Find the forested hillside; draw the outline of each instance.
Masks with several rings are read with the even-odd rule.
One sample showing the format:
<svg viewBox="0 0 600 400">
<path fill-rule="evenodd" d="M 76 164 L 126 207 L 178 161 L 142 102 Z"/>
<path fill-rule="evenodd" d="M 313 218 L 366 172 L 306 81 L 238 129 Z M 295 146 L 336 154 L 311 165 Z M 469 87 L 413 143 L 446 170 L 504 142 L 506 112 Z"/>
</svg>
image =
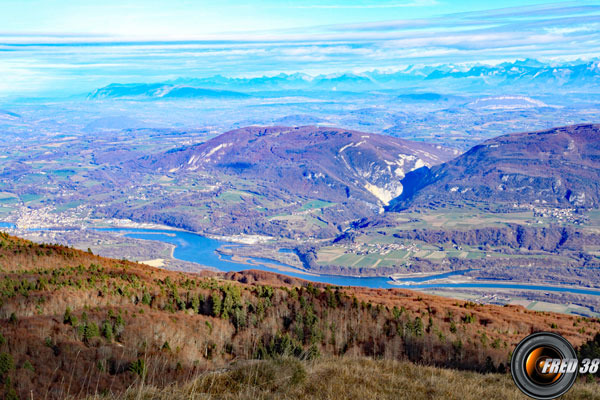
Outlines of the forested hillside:
<svg viewBox="0 0 600 400">
<path fill-rule="evenodd" d="M 599 321 L 566 315 L 534 312 L 518 307 L 489 306 L 425 295 L 405 290 L 383 290 L 326 286 L 264 272 L 188 274 L 163 270 L 131 262 L 103 258 L 64 246 L 37 244 L 1 233 L 0 242 L 0 290 L 1 294 L 0 359 L 1 392 L 5 398 L 47 398 L 82 397 L 95 394 L 118 394 L 143 382 L 159 388 L 174 383 L 186 384 L 198 376 L 246 360 L 316 360 L 337 357 L 350 360 L 359 357 L 407 361 L 443 367 L 484 372 L 505 372 L 510 352 L 518 341 L 532 331 L 553 330 L 562 333 L 577 346 L 600 330 Z"/>
</svg>

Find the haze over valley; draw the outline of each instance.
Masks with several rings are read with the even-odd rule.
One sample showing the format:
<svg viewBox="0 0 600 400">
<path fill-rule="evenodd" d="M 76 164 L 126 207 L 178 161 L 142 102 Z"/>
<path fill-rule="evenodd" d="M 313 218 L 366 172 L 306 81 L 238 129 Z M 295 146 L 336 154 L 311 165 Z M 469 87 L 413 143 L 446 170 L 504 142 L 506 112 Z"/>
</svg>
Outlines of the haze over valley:
<svg viewBox="0 0 600 400">
<path fill-rule="evenodd" d="M 595 149 L 597 126 L 581 124 L 598 120 L 595 87 L 600 77 L 597 61 L 548 63 L 528 59 L 492 65 L 413 67 L 393 73 L 349 73 L 315 76 L 292 74 L 247 79 L 218 77 L 180 80 L 156 84 L 112 84 L 74 97 L 52 100 L 18 99 L 2 106 L 2 221 L 15 225 L 20 235 L 36 240 L 59 241 L 113 256 L 147 261 L 175 269 L 219 268 L 196 260 L 177 260 L 172 250 L 152 251 L 150 243 L 131 247 L 118 233 L 84 231 L 84 235 L 71 233 L 72 229 L 127 226 L 182 229 L 247 245 L 222 247 L 219 252 L 247 263 L 250 257 L 267 258 L 282 264 L 275 269 L 308 273 L 405 278 L 417 273 L 468 272 L 429 283 L 495 282 L 596 288 L 600 283 L 592 272 L 596 264 L 598 180 Z M 575 302 L 595 311 L 597 298 L 580 294 L 497 289 L 493 297 L 462 288 L 484 301 L 506 303 L 522 298 L 566 304 Z M 495 136 L 548 129 L 546 134 Z M 571 128 L 553 128 L 580 123 Z"/>
<path fill-rule="evenodd" d="M 253 398 L 397 398 L 398 391 L 410 398 L 482 398 L 481 385 L 488 385 L 499 398 L 518 398 L 506 376 L 514 346 L 529 333 L 548 330 L 564 335 L 588 358 L 600 358 L 600 47 L 600 6 L 592 2 L 557 3 L 504 0 L 496 9 L 483 3 L 438 0 L 261 2 L 258 8 L 237 0 L 213 3 L 180 1 L 80 2 L 66 0 L 55 8 L 40 0 L 0 4 L 0 251 L 0 397 L 7 398 Z M 591 374 L 576 384 L 572 398 L 598 398 Z"/>
</svg>

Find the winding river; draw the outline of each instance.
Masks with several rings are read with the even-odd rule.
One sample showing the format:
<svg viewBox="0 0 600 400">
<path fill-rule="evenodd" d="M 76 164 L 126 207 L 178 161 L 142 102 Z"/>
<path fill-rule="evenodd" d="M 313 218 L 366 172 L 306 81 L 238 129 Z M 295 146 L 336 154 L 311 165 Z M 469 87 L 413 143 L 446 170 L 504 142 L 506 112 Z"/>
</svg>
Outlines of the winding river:
<svg viewBox="0 0 600 400">
<path fill-rule="evenodd" d="M 372 288 L 399 288 L 422 289 L 434 288 L 497 289 L 530 290 L 549 292 L 566 292 L 579 294 L 600 296 L 600 290 L 574 287 L 562 287 L 536 284 L 532 285 L 511 283 L 494 283 L 473 281 L 468 283 L 437 283 L 432 281 L 453 276 L 462 275 L 470 271 L 462 270 L 432 275 L 411 277 L 402 279 L 396 279 L 396 284 L 391 283 L 391 279 L 386 277 L 351 277 L 345 276 L 308 274 L 301 270 L 289 265 L 283 264 L 275 260 L 260 258 L 248 258 L 246 263 L 236 262 L 230 256 L 218 254 L 216 250 L 223 245 L 239 246 L 240 244 L 213 239 L 189 232 L 156 229 L 122 228 L 99 228 L 95 230 L 120 233 L 127 237 L 138 239 L 158 241 L 175 245 L 173 255 L 176 259 L 193 262 L 228 272 L 255 269 L 279 273 L 316 282 L 320 282 L 340 286 L 360 286 Z M 0 228 L 16 229 L 14 224 L 0 221 Z M 281 249 L 280 252 L 290 252 L 290 249 Z M 283 267 L 285 271 L 273 267 Z"/>
<path fill-rule="evenodd" d="M 159 241 L 175 245 L 173 256 L 178 259 L 213 267 L 223 271 L 238 271 L 250 269 L 257 269 L 284 274 L 316 282 L 320 282 L 343 286 L 360 286 L 374 288 L 407 288 L 416 289 L 439 288 L 478 288 L 526 290 L 532 290 L 548 292 L 566 292 L 600 296 L 600 290 L 572 287 L 560 287 L 554 286 L 505 283 L 472 282 L 468 283 L 428 283 L 432 280 L 465 274 L 465 270 L 426 276 L 398 279 L 397 282 L 405 282 L 405 285 L 393 284 L 388 277 L 352 277 L 333 275 L 317 275 L 307 274 L 297 268 L 272 260 L 257 258 L 250 258 L 247 264 L 233 261 L 231 257 L 219 255 L 216 250 L 223 245 L 239 245 L 239 244 L 222 241 L 187 232 L 164 230 L 117 228 L 107 228 L 102 230 L 122 233 L 127 237 L 138 239 Z M 284 272 L 268 265 L 285 267 L 289 270 Z M 288 269 L 295 269 L 297 271 L 292 272 Z"/>
</svg>

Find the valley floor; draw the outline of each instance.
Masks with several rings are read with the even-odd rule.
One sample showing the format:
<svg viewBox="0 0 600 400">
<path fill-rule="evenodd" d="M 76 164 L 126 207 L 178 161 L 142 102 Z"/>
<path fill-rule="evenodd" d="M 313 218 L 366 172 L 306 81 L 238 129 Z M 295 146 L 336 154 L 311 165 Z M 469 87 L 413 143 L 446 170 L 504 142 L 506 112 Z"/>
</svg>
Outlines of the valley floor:
<svg viewBox="0 0 600 400">
<path fill-rule="evenodd" d="M 216 267 L 179 259 L 174 256 L 175 245 L 158 240 L 143 240 L 126 237 L 123 232 L 109 232 L 92 229 L 80 230 L 32 230 L 20 229 L 11 231 L 21 237 L 40 243 L 59 243 L 71 245 L 84 251 L 89 248 L 96 254 L 107 257 L 136 261 L 174 271 L 191 272 L 199 272 L 203 270 L 219 270 Z M 518 304 L 537 311 L 548 311 L 579 315 L 589 317 L 597 317 L 600 304 L 600 296 L 571 293 L 567 291 L 561 292 L 491 288 L 420 288 L 414 285 L 400 284 L 394 286 L 485 304 Z M 217 257 L 223 261 L 231 260 L 239 264 L 247 265 L 247 269 L 262 268 L 255 263 L 246 262 L 248 258 L 260 257 L 276 261 L 266 263 L 272 270 L 284 274 L 295 273 L 308 280 L 321 275 L 304 270 L 295 262 L 297 258 L 294 253 L 289 252 L 283 253 L 278 251 L 279 246 L 272 245 L 224 245 L 219 248 L 219 253 L 228 259 Z M 473 278 L 464 274 L 422 283 L 450 283 L 473 282 Z M 391 275 L 398 280 L 439 275 L 440 271 L 433 271 Z M 166 226 L 149 226 L 160 231 L 172 231 Z M 528 281 L 513 280 L 509 283 L 528 285 Z M 384 274 L 380 282 L 392 283 Z M 150 228 L 143 225 L 132 225 L 131 228 Z M 369 285 L 365 283 L 345 283 L 349 285 Z M 339 274 L 339 281 L 343 282 L 345 277 Z M 482 283 L 493 283 L 496 281 L 478 281 Z M 278 243 L 282 247 L 293 245 Z M 231 263 L 225 262 L 225 267 Z"/>
<path fill-rule="evenodd" d="M 313 361 L 300 361 L 292 359 L 241 362 L 221 371 L 206 373 L 188 383 L 160 389 L 150 386 L 134 386 L 120 396 L 92 396 L 89 400 L 105 399 L 124 400 L 142 399 L 171 400 L 196 399 L 321 399 L 458 399 L 467 400 L 492 399 L 513 400 L 526 398 L 515 386 L 509 374 L 482 374 L 421 366 L 406 362 L 360 358 L 321 358 Z M 562 398 L 567 399 L 600 399 L 600 393 L 597 383 L 586 383 L 582 379 Z"/>
</svg>

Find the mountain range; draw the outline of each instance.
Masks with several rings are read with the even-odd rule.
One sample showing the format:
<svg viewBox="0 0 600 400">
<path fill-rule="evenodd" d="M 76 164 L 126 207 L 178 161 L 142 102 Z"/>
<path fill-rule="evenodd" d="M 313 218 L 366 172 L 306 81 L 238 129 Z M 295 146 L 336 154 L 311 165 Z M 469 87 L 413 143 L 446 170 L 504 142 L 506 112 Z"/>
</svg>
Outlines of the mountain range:
<svg viewBox="0 0 600 400">
<path fill-rule="evenodd" d="M 495 88 L 516 90 L 520 92 L 551 93 L 557 89 L 582 89 L 586 91 L 600 83 L 600 62 L 596 60 L 555 63 L 545 63 L 534 60 L 527 59 L 493 65 L 458 65 L 412 66 L 393 72 L 375 70 L 358 73 L 329 74 L 313 76 L 302 73 L 284 74 L 247 78 L 235 78 L 218 75 L 204 78 L 182 78 L 160 83 L 144 83 L 122 84 L 114 83 L 89 93 L 89 99 L 114 98 L 180 98 L 220 98 L 227 99 L 244 98 L 252 94 L 280 92 L 285 91 L 318 91 L 353 92 L 402 90 L 411 96 L 420 96 L 419 101 L 437 101 L 445 95 L 436 94 L 432 97 L 426 89 L 433 85 L 448 92 L 476 91 L 480 94 Z"/>
<path fill-rule="evenodd" d="M 476 206 L 481 210 L 548 206 L 559 208 L 597 208 L 600 204 L 600 125 L 584 124 L 501 136 L 481 143 L 464 153 L 437 145 L 369 133 L 326 127 L 247 127 L 227 132 L 205 142 L 177 148 L 124 162 L 114 178 L 133 177 L 172 180 L 178 191 L 161 191 L 161 197 L 143 187 L 147 201 L 140 203 L 114 204 L 104 209 L 106 216 L 163 223 L 191 230 L 216 234 L 259 234 L 278 237 L 335 237 L 355 220 L 372 217 L 384 210 L 395 212 L 412 209 Z"/>
<path fill-rule="evenodd" d="M 476 146 L 453 160 L 430 168 L 424 167 L 408 173 L 401 183 L 407 189 L 390 203 L 389 210 L 396 211 L 417 206 L 437 206 L 459 205 L 471 202 L 494 204 L 534 204 L 564 207 L 588 207 L 597 208 L 600 204 L 600 125 L 587 124 L 556 128 L 543 131 L 522 133 L 500 136 Z"/>
</svg>

